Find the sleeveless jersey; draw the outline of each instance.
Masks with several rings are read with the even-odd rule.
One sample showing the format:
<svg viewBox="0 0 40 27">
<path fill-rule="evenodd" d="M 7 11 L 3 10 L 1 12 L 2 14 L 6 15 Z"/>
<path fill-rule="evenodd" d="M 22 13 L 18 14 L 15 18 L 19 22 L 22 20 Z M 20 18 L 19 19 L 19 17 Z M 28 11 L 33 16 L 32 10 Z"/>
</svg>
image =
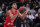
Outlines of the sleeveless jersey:
<svg viewBox="0 0 40 27">
<path fill-rule="evenodd" d="M 15 18 L 14 21 L 11 21 L 10 17 L 7 13 L 6 21 L 4 23 L 4 27 L 13 27 L 13 22 L 14 24 Z M 9 10 L 12 12 L 13 16 L 17 14 L 17 10 L 15 10 L 15 14 L 12 10 L 13 9 Z"/>
</svg>

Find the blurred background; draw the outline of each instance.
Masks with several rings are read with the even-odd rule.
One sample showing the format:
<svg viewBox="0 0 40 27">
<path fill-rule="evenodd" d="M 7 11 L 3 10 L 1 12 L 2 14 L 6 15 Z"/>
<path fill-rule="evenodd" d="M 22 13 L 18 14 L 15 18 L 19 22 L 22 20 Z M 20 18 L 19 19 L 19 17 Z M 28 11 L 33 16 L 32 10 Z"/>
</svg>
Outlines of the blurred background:
<svg viewBox="0 0 40 27">
<path fill-rule="evenodd" d="M 24 20 L 25 21 L 21 21 L 21 27 L 40 27 L 40 0 L 0 0 L 0 27 L 3 27 L 4 25 L 4 23 L 6 19 L 6 14 L 7 10 L 11 9 L 10 4 L 12 3 L 10 2 L 16 1 L 17 3 L 17 9 L 19 9 L 19 7 L 25 7 L 27 9 L 26 16 Z"/>
</svg>

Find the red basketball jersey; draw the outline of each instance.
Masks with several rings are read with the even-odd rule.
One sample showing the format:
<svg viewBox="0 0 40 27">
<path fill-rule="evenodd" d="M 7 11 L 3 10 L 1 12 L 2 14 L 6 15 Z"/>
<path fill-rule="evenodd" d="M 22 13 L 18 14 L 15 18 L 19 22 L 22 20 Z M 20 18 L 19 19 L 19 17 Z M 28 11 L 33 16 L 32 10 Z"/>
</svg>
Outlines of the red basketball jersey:
<svg viewBox="0 0 40 27">
<path fill-rule="evenodd" d="M 15 18 L 14 21 L 11 21 L 10 17 L 7 13 L 6 21 L 4 23 L 4 27 L 13 27 L 13 22 L 14 24 Z M 9 10 L 12 12 L 13 16 L 17 14 L 17 10 L 15 10 L 15 14 L 12 10 L 13 9 Z"/>
</svg>

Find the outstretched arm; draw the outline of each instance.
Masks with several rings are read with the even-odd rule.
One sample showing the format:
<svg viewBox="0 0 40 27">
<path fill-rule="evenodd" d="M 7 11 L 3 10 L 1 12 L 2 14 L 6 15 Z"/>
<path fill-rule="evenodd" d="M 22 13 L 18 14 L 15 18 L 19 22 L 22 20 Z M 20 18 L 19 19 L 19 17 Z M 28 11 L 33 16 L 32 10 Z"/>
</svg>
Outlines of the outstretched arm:
<svg viewBox="0 0 40 27">
<path fill-rule="evenodd" d="M 24 19 L 26 14 L 26 10 L 22 15 L 18 10 L 18 14 L 21 19 Z"/>
</svg>

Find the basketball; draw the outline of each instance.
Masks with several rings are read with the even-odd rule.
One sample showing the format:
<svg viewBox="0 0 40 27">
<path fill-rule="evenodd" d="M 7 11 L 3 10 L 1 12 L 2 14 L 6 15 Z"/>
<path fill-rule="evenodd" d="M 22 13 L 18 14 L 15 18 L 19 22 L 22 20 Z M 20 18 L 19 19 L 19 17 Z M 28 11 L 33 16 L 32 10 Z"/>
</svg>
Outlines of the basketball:
<svg viewBox="0 0 40 27">
<path fill-rule="evenodd" d="M 26 11 L 25 7 L 20 7 L 19 10 L 20 13 L 22 13 Z"/>
</svg>

